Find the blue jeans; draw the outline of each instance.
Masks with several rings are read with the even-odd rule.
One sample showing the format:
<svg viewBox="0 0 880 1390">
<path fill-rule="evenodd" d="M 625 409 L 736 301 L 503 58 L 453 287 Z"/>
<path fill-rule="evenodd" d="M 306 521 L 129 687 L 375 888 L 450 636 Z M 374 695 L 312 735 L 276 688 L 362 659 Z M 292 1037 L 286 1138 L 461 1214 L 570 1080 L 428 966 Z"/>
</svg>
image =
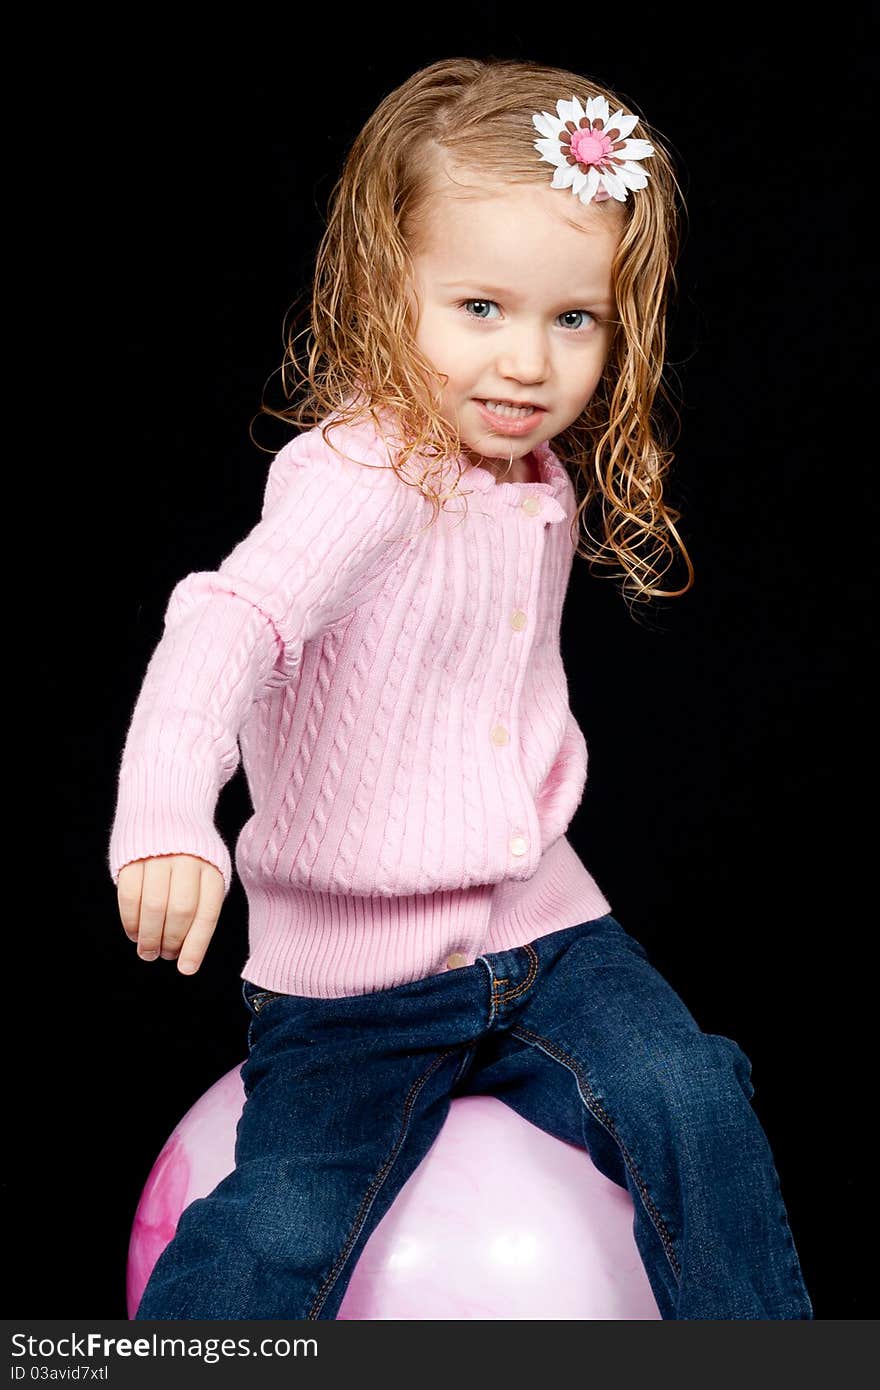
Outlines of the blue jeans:
<svg viewBox="0 0 880 1390">
<path fill-rule="evenodd" d="M 371 1234 L 438 1136 L 454 1096 L 493 1095 L 541 1129 L 587 1151 L 596 1169 L 632 1195 L 636 1244 L 663 1319 L 809 1319 L 813 1317 L 768 1141 L 752 1106 L 751 1061 L 732 1039 L 702 1032 L 677 994 L 650 963 L 644 947 L 609 914 L 444 972 L 369 994 L 329 999 L 279 994 L 242 981 L 242 992 L 251 1016 L 242 1078 L 247 1099 L 237 1129 L 234 1170 L 208 1196 L 191 1202 L 152 1272 L 135 1319 L 335 1319 L 356 1263 Z"/>
</svg>

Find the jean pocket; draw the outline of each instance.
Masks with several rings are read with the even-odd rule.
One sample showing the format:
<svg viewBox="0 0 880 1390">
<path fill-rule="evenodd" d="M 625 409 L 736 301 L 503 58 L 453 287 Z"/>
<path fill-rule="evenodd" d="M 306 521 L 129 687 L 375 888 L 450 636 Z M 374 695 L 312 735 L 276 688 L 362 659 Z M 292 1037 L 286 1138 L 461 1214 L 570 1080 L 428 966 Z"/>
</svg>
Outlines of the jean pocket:
<svg viewBox="0 0 880 1390">
<path fill-rule="evenodd" d="M 242 996 L 247 1006 L 256 1017 L 266 1005 L 274 999 L 282 997 L 282 992 L 270 990 L 256 985 L 244 978 L 242 984 Z"/>
</svg>

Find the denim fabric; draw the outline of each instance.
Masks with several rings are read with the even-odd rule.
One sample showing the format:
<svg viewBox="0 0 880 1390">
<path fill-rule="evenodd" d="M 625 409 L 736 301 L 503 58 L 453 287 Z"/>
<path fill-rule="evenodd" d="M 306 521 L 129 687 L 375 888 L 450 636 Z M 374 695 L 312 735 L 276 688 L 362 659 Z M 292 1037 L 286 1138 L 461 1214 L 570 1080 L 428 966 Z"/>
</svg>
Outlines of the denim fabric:
<svg viewBox="0 0 880 1390">
<path fill-rule="evenodd" d="M 241 1068 L 246 1100 L 237 1130 L 234 1171 L 182 1213 L 176 1235 L 157 1262 L 137 1311 L 136 1319 L 334 1319 L 367 1239 L 437 1138 L 454 1096 L 493 1095 L 544 1131 L 586 1150 L 599 1172 L 629 1191 L 634 1205 L 634 1238 L 663 1319 L 810 1319 L 813 1315 L 767 1138 L 752 1107 L 751 1061 L 732 1038 L 703 1032 L 677 994 L 650 963 L 645 948 L 609 914 L 428 977 L 368 994 L 329 999 L 275 993 L 243 980 L 242 993 L 250 1014 L 247 1059 Z"/>
</svg>

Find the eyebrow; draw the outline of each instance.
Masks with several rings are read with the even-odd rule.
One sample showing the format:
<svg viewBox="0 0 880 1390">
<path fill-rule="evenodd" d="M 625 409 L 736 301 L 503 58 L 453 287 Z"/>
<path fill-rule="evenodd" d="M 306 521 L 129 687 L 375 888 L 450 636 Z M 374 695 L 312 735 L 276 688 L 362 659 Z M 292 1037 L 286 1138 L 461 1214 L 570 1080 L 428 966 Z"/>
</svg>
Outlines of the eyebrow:
<svg viewBox="0 0 880 1390">
<path fill-rule="evenodd" d="M 492 287 L 478 280 L 457 282 L 446 282 L 441 284 L 440 288 L 463 290 L 479 286 L 481 290 L 490 295 L 515 302 L 518 296 L 511 290 L 501 287 Z M 584 302 L 591 302 L 613 307 L 614 302 L 612 297 L 604 294 L 577 293 L 569 297 L 569 302 L 573 303 L 577 300 Z"/>
</svg>

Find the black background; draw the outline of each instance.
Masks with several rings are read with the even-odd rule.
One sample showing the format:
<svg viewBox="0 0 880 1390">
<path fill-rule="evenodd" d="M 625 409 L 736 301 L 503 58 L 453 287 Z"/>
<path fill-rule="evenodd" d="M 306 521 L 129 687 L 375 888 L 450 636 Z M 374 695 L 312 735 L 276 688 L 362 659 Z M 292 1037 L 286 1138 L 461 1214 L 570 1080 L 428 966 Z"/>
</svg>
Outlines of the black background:
<svg viewBox="0 0 880 1390">
<path fill-rule="evenodd" d="M 163 1142 L 190 1104 L 245 1055 L 247 1022 L 238 983 L 247 948 L 246 900 L 236 877 L 203 968 L 184 979 L 169 962 L 142 963 L 122 931 L 106 857 L 124 734 L 172 587 L 187 572 L 213 568 L 258 518 L 269 458 L 248 437 L 263 394 L 277 406 L 284 313 L 307 290 L 327 199 L 353 136 L 380 98 L 418 67 L 450 55 L 518 57 L 559 64 L 607 83 L 659 130 L 674 153 L 689 210 L 669 326 L 669 382 L 680 397 L 681 431 L 668 494 L 696 568 L 696 587 L 637 626 L 615 588 L 576 559 L 562 630 L 572 705 L 591 750 L 587 793 L 568 834 L 622 920 L 707 1030 L 733 1036 L 753 1059 L 754 1105 L 768 1135 L 817 1318 L 871 1317 L 866 1226 L 874 1205 L 866 1126 L 875 1093 L 873 1064 L 861 1026 L 874 1004 L 868 953 L 875 927 L 870 801 L 867 668 L 873 546 L 867 475 L 874 470 L 876 313 L 868 93 L 875 78 L 866 16 L 799 34 L 758 8 L 708 37 L 683 18 L 595 7 L 564 13 L 508 4 L 377 11 L 343 22 L 334 9 L 309 23 L 252 10 L 199 35 L 131 11 L 124 31 L 78 23 L 51 35 L 30 83 L 32 111 L 49 117 L 50 133 L 34 137 L 35 182 L 27 209 L 36 238 L 34 414 L 18 475 L 38 567 L 17 569 L 23 628 L 13 730 L 26 723 L 22 840 L 10 847 L 9 882 L 27 885 L 25 908 L 9 914 L 10 1071 L 16 1120 L 8 1194 L 14 1277 L 9 1312 L 23 1316 L 123 1317 L 128 1230 L 144 1183 Z M 231 849 L 250 808 L 240 768 L 218 802 L 217 824 Z M 288 436 L 265 416 L 253 431 L 270 451 Z"/>
</svg>

